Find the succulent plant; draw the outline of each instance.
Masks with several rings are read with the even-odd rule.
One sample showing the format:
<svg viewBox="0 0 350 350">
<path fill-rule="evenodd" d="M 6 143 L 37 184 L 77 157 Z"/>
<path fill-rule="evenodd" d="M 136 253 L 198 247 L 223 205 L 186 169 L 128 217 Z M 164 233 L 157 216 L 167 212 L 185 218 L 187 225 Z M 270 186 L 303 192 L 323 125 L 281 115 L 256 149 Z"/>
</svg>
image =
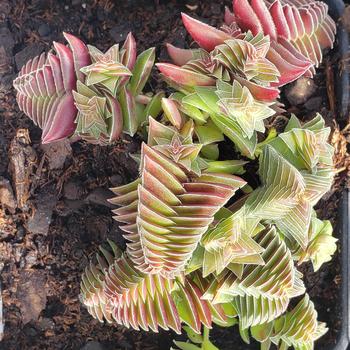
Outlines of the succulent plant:
<svg viewBox="0 0 350 350">
<path fill-rule="evenodd" d="M 308 237 L 308 246 L 304 249 L 298 248 L 296 252 L 292 255 L 298 260 L 298 264 L 311 260 L 315 272 L 319 270 L 322 265 L 326 262 L 330 261 L 337 248 L 336 243 L 337 239 L 331 235 L 333 230 L 330 221 L 326 220 L 322 221 L 317 218 L 315 212 L 313 212 L 309 228 Z"/>
<path fill-rule="evenodd" d="M 283 55 L 288 50 L 293 56 L 298 57 L 304 56 L 317 68 L 322 60 L 322 49 L 332 47 L 335 39 L 336 26 L 334 21 L 328 14 L 328 8 L 327 4 L 321 1 L 309 1 L 287 0 L 270 1 L 266 2 L 262 0 L 233 0 L 233 14 L 227 8 L 225 19 L 226 24 L 237 26 L 243 31 L 251 30 L 253 34 L 262 33 L 269 35 L 273 43 L 270 58 L 279 56 L 283 57 L 287 60 L 288 56 Z M 310 67 L 306 75 L 311 75 L 315 72 L 314 67 Z"/>
<path fill-rule="evenodd" d="M 75 128 L 74 122 L 77 112 L 74 102 L 73 91 L 76 87 L 77 80 L 83 79 L 83 75 L 79 70 L 90 63 L 90 58 L 87 47 L 81 40 L 70 34 L 64 33 L 64 35 L 69 44 L 69 47 L 54 41 L 54 47 L 57 54 L 50 53 L 46 54 L 42 54 L 28 61 L 22 68 L 18 76 L 14 81 L 14 86 L 17 92 L 17 100 L 20 109 L 32 119 L 34 123 L 40 127 L 43 131 L 42 138 L 42 143 L 48 143 L 73 135 Z"/>
<path fill-rule="evenodd" d="M 178 49 L 172 46 L 168 45 L 168 49 L 170 56 L 175 63 L 184 63 L 180 66 L 168 63 L 159 63 L 156 65 L 167 81 L 183 90 L 191 92 L 195 86 L 215 86 L 217 79 L 231 83 L 236 80 L 248 88 L 256 99 L 267 101 L 275 100 L 279 94 L 279 90 L 271 85 L 279 81 L 280 72 L 273 63 L 269 61 L 266 57 L 270 44 L 269 38 L 261 33 L 254 36 L 249 31 L 244 37 L 238 38 L 229 38 L 224 41 L 220 42 L 209 52 L 203 50 L 187 50 L 191 52 L 184 54 L 184 49 Z M 183 60 L 186 57 L 188 61 Z M 188 17 L 183 16 L 184 19 Z"/>
<path fill-rule="evenodd" d="M 123 132 L 134 135 L 145 118 L 144 111 L 150 108 L 154 102 L 152 98 L 141 94 L 150 74 L 155 59 L 154 48 L 149 49 L 137 56 L 135 39 L 129 34 L 123 46 L 114 45 L 105 53 L 92 46 L 87 46 L 78 38 L 70 34 L 63 33 L 70 47 L 57 43 L 53 44 L 58 55 L 51 53 L 42 55 L 31 60 L 23 67 L 18 76 L 14 81 L 14 86 L 17 91 L 17 99 L 19 106 L 43 131 L 42 142 L 47 143 L 59 140 L 70 136 L 75 133 L 88 142 L 105 145 L 115 142 Z"/>
<path fill-rule="evenodd" d="M 114 322 L 136 329 L 151 330 L 158 333 L 159 328 L 172 329 L 177 333 L 181 333 L 181 322 L 185 323 L 195 332 L 200 332 L 201 324 L 211 328 L 212 322 L 217 319 L 223 322 L 227 319 L 223 308 L 219 305 L 212 305 L 207 301 L 201 298 L 202 294 L 201 289 L 193 281 L 187 280 L 184 276 L 171 280 L 156 274 L 146 274 L 137 269 L 126 253 L 121 253 L 114 243 L 109 241 L 110 249 L 101 248 L 101 253 L 97 255 L 97 264 L 91 264 L 86 268 L 82 277 L 81 288 L 81 299 L 91 315 L 101 321 Z"/>
<path fill-rule="evenodd" d="M 191 342 L 174 341 L 180 350 L 217 349 L 209 339 L 209 330 L 214 323 L 225 327 L 237 325 L 243 340 L 249 344 L 250 335 L 267 349 L 273 344 L 280 348 L 313 349 L 315 341 L 327 331 L 325 324 L 318 322 L 313 303 L 309 300 L 298 265 L 310 260 L 316 272 L 337 250 L 330 222 L 318 219 L 314 207 L 331 186 L 333 179 L 333 149 L 328 142 L 330 131 L 320 114 L 303 125 L 293 114 L 282 133 L 270 128 L 264 139 L 266 119 L 281 111 L 278 99 L 281 87 L 303 75 L 311 76 L 322 59 L 322 49 L 333 46 L 335 25 L 327 13 L 327 6 L 317 1 L 295 0 L 233 0 L 233 13 L 226 8 L 225 23 L 220 30 L 183 14 L 184 25 L 200 48 L 188 50 L 167 45 L 169 54 L 174 63 L 159 63 L 158 67 L 168 85 L 176 90 L 167 96 L 164 92 L 144 94 L 143 90 L 151 72 L 155 58 L 154 47 L 137 56 L 135 39 L 130 33 L 122 46 L 114 45 L 104 53 L 69 34 L 64 34 L 69 46 L 54 43 L 55 53 L 44 54 L 27 62 L 14 82 L 20 108 L 43 129 L 42 141 L 46 143 L 75 135 L 93 144 L 108 145 L 118 140 L 123 132 L 133 136 L 138 130 L 144 138 L 140 153 L 132 156 L 139 164 L 139 176 L 132 182 L 111 189 L 115 195 L 109 202 L 119 207 L 113 210 L 114 219 L 120 223 L 127 244 L 124 252 L 111 240 L 100 251 L 83 273 L 80 298 L 92 316 L 102 322 L 115 323 L 138 330 L 172 329 L 179 335 L 184 328 Z M 234 159 L 223 159 L 219 145 L 227 136 L 241 154 Z M 258 169 L 255 185 L 251 187 L 245 175 L 247 159 L 256 159 Z M 302 299 L 291 309 L 291 300 L 303 295 Z"/>
<path fill-rule="evenodd" d="M 182 271 L 186 263 L 190 258 L 202 235 L 213 221 L 215 214 L 239 188 L 245 186 L 245 181 L 238 177 L 233 175 L 200 171 L 199 167 L 195 162 L 201 148 L 201 144 L 190 144 L 183 142 L 178 134 L 174 134 L 170 142 L 150 146 L 142 144 L 140 178 L 129 185 L 111 189 L 118 196 L 110 201 L 114 204 L 124 205 L 119 209 L 114 210 L 116 220 L 127 223 L 122 228 L 126 233 L 125 238 L 132 242 L 127 245 L 127 251 L 131 259 L 142 272 L 162 275 L 168 278 L 174 277 Z"/>
<path fill-rule="evenodd" d="M 327 331 L 325 324 L 317 322 L 317 314 L 307 294 L 293 310 L 287 312 L 290 300 L 306 293 L 301 275 L 293 262 L 312 261 L 316 269 L 329 260 L 335 249 L 330 223 L 318 220 L 312 208 L 332 182 L 332 148 L 327 142 L 329 131 L 320 115 L 303 125 L 293 115 L 284 132 L 257 145 L 261 186 L 249 192 L 228 208 L 224 208 L 225 203 L 247 183 L 239 177 L 225 173 L 211 172 L 210 167 L 201 156 L 202 144 L 193 142 L 196 136 L 193 121 L 184 119 L 177 107 L 177 100 L 166 99 L 162 102 L 166 121 L 162 124 L 150 117 L 149 122 L 148 144 L 143 143 L 140 158 L 140 177 L 129 184 L 111 189 L 117 196 L 110 201 L 121 207 L 113 210 L 116 220 L 124 224 L 121 228 L 127 241 L 126 251 L 122 252 L 113 242 L 97 256 L 97 264 L 91 264 L 82 277 L 81 298 L 91 314 L 101 321 L 105 320 L 137 329 L 158 331 L 159 327 L 180 332 L 183 323 L 192 343 L 174 341 L 179 349 L 204 349 L 208 346 L 216 347 L 209 341 L 208 332 L 213 322 L 223 326 L 238 324 L 241 336 L 249 343 L 249 333 L 267 349 L 273 344 L 277 346 L 312 349 L 314 342 Z M 211 168 L 216 170 L 221 167 L 216 165 Z M 204 327 L 204 336 L 199 334 Z M 237 166 L 234 171 L 242 172 Z"/>
<path fill-rule="evenodd" d="M 290 311 L 284 315 L 277 318 L 273 321 L 256 326 L 251 327 L 251 331 L 252 337 L 261 342 L 264 349 L 270 349 L 271 345 L 274 344 L 281 349 L 288 349 L 291 345 L 295 349 L 314 349 L 314 342 L 327 332 L 326 324 L 317 321 L 317 313 L 314 308 L 314 304 L 310 300 L 308 295 L 306 294 L 302 300 Z"/>
<path fill-rule="evenodd" d="M 292 12 L 297 19 L 308 21 L 308 15 L 302 17 L 296 13 L 318 14 L 311 33 L 298 32 L 300 38 L 295 38 L 295 42 L 307 42 L 325 34 L 322 28 L 329 26 L 333 35 L 329 34 L 329 41 L 324 43 L 323 47 L 331 46 L 334 39 L 335 26 L 331 25 L 332 21 L 327 14 L 327 8 L 315 1 L 311 10 L 297 5 L 282 5 L 279 0 L 269 7 L 262 1 L 253 1 L 251 6 L 247 0 L 241 4 L 234 1 L 234 8 L 238 7 L 237 16 L 226 10 L 226 24 L 219 30 L 186 15 L 182 15 L 184 25 L 193 38 L 199 45 L 200 49 L 180 49 L 168 44 L 167 46 L 169 54 L 174 63 L 158 63 L 157 66 L 166 82 L 178 91 L 171 99 L 176 100 L 181 113 L 193 119 L 195 123 L 204 126 L 208 123 L 214 124 L 219 131 L 233 141 L 236 147 L 245 157 L 254 158 L 258 139 L 257 132 L 265 132 L 264 120 L 278 112 L 277 99 L 279 95 L 279 87 L 293 81 L 304 74 L 309 75 L 314 65 L 321 61 L 321 56 L 315 63 L 310 59 L 310 55 L 303 55 L 294 44 L 287 43 L 291 38 L 278 33 L 270 13 L 277 5 L 282 8 L 292 8 Z M 286 21 L 286 27 L 289 32 L 288 25 L 295 29 L 295 20 Z M 322 14 L 319 14 L 316 8 L 322 8 Z M 253 7 L 259 13 L 260 17 L 253 11 Z M 252 24 L 250 28 L 245 22 Z M 264 18 L 261 13 L 267 14 Z M 302 22 L 297 22 L 302 26 Z"/>
</svg>

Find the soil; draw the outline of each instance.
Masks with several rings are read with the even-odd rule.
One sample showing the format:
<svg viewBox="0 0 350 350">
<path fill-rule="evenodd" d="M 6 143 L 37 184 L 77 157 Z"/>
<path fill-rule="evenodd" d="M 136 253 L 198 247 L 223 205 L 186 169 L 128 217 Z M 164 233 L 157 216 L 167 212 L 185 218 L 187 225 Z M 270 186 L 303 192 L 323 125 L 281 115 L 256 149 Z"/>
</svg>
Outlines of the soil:
<svg viewBox="0 0 350 350">
<path fill-rule="evenodd" d="M 8 203 L 0 208 L 0 270 L 5 328 L 0 350 L 23 349 L 144 349 L 170 349 L 174 335 L 164 331 L 157 335 L 99 323 L 91 317 L 81 305 L 78 298 L 81 273 L 101 242 L 109 237 L 124 245 L 117 224 L 113 220 L 106 199 L 110 197 L 109 187 L 124 184 L 137 177 L 137 166 L 129 154 L 137 151 L 142 137 L 131 139 L 126 137 L 115 146 L 101 147 L 79 142 L 74 143 L 62 142 L 49 146 L 40 145 L 40 131 L 17 107 L 12 81 L 20 68 L 28 59 L 50 48 L 53 40 L 63 42 L 62 31 L 70 32 L 103 50 L 116 42 L 123 41 L 130 30 L 134 33 L 140 51 L 156 45 L 158 60 L 168 59 L 163 43 L 170 42 L 181 47 L 189 46 L 190 41 L 180 21 L 180 11 L 202 18 L 213 26 L 221 23 L 225 4 L 229 6 L 229 1 L 154 1 L 126 0 L 122 1 L 100 0 L 0 0 L 0 203 Z M 340 63 L 335 51 L 328 53 L 314 80 L 305 87 L 295 84 L 284 91 L 283 98 L 288 110 L 306 121 L 318 110 L 333 129 L 331 142 L 336 148 L 335 160 L 338 173 L 333 188 L 318 205 L 319 216 L 329 219 L 336 225 L 339 198 L 347 184 L 350 160 L 348 153 L 349 130 L 347 120 L 335 121 L 334 77 L 333 71 Z M 317 346 L 330 350 L 337 337 L 341 324 L 338 294 L 341 285 L 339 255 L 330 263 L 325 264 L 318 273 L 313 273 L 310 265 L 302 266 L 307 289 L 319 313 L 319 319 L 328 323 L 330 329 Z M 240 340 L 237 329 L 215 329 L 211 333 L 212 341 L 221 349 L 248 349 Z M 164 86 L 155 70 L 147 89 L 158 90 Z M 230 153 L 231 146 L 227 143 L 224 149 Z M 274 120 L 275 124 L 285 122 Z M 257 348 L 254 344 L 249 349 Z"/>
</svg>

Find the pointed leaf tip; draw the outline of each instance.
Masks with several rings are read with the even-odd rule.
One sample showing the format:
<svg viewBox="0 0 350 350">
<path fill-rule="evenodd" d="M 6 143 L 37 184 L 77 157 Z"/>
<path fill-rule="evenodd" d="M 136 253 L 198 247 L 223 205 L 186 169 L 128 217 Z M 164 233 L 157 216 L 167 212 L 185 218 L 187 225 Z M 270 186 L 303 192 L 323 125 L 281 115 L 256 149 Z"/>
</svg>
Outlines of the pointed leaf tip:
<svg viewBox="0 0 350 350">
<path fill-rule="evenodd" d="M 230 35 L 224 32 L 191 17 L 184 13 L 181 13 L 183 23 L 186 29 L 194 40 L 198 43 L 199 46 L 208 51 L 212 51 L 216 46 L 222 44 L 226 40 L 230 39 L 231 37 Z"/>
</svg>

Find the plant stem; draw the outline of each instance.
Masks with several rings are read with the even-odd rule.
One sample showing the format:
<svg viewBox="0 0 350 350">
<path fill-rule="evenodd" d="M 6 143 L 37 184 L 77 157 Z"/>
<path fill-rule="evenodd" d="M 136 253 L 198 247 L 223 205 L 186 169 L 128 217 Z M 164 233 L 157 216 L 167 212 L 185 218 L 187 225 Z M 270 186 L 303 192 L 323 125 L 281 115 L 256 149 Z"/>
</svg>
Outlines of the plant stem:
<svg viewBox="0 0 350 350">
<path fill-rule="evenodd" d="M 204 326 L 202 327 L 204 327 L 203 332 L 203 337 L 204 341 L 209 341 L 209 328 L 208 328 Z"/>
</svg>

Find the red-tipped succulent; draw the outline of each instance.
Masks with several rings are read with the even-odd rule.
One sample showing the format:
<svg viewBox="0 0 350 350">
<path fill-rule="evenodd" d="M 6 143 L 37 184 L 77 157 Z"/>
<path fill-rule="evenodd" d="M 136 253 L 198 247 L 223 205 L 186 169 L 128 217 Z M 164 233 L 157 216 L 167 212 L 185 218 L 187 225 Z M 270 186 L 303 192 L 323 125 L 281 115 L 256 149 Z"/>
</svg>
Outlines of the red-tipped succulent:
<svg viewBox="0 0 350 350">
<path fill-rule="evenodd" d="M 47 143 L 61 139 L 71 135 L 75 129 L 75 118 L 77 113 L 72 92 L 76 87 L 77 80 L 81 80 L 85 77 L 79 70 L 90 63 L 90 57 L 87 48 L 83 42 L 79 39 L 70 34 L 64 33 L 64 35 L 69 44 L 69 47 L 59 43 L 54 43 L 56 54 L 50 53 L 46 54 L 44 53 L 27 62 L 22 68 L 18 76 L 14 81 L 14 86 L 17 91 L 17 100 L 20 109 L 26 114 L 43 130 L 42 139 L 43 143 Z"/>
<path fill-rule="evenodd" d="M 327 13 L 327 5 L 318 1 L 287 1 L 275 0 L 272 4 L 259 0 L 233 0 L 233 13 L 226 7 L 225 18 L 225 24 L 219 29 L 212 27 L 185 14 L 182 15 L 184 25 L 189 33 L 202 49 L 208 52 L 216 51 L 218 46 L 224 45 L 234 38 L 252 41 L 248 38 L 263 34 L 269 36 L 270 42 L 264 55 L 267 60 L 276 67 L 280 74 L 277 81 L 270 81 L 269 88 L 279 87 L 295 80 L 303 75 L 312 76 L 315 70 L 314 66 L 318 66 L 322 59 L 322 49 L 332 47 L 335 37 L 335 23 Z M 178 49 L 168 44 L 168 51 L 170 56 L 176 64 L 181 66 L 198 58 L 198 51 Z M 168 64 L 160 64 L 159 68 L 166 78 L 174 79 L 182 85 L 184 81 L 190 82 L 183 77 L 191 75 L 183 67 L 179 68 Z M 214 85 L 208 77 L 193 76 L 188 78 L 193 84 L 202 85 Z M 250 87 L 256 90 L 256 86 Z"/>
<path fill-rule="evenodd" d="M 63 33 L 70 46 L 54 43 L 56 54 L 50 53 L 41 55 L 29 61 L 21 70 L 13 85 L 17 91 L 17 98 L 20 109 L 26 114 L 43 130 L 42 138 L 43 144 L 55 141 L 71 136 L 74 132 L 87 142 L 102 144 L 110 144 L 117 140 L 123 131 L 133 135 L 144 118 L 143 114 L 145 107 L 142 105 L 153 101 L 149 98 L 145 100 L 139 98 L 150 74 L 155 59 L 154 48 L 149 49 L 137 56 L 135 39 L 130 33 L 121 49 L 118 44 L 113 46 L 105 53 L 92 46 L 86 46 L 81 40 L 70 34 Z"/>
<path fill-rule="evenodd" d="M 293 63 L 285 53 L 288 51 L 297 58 L 306 58 L 317 68 L 322 59 L 322 49 L 332 47 L 335 39 L 336 26 L 334 21 L 328 14 L 328 5 L 321 1 L 289 0 L 278 0 L 266 2 L 262 0 L 233 0 L 233 13 L 225 15 L 225 21 L 227 25 L 235 24 L 243 31 L 251 30 L 253 34 L 262 32 L 270 36 L 272 43 L 272 50 L 274 55 L 278 54 L 288 62 Z M 306 74 L 311 76 L 314 72 L 314 67 L 310 67 L 311 69 Z"/>
<path fill-rule="evenodd" d="M 157 66 L 165 78 L 172 84 L 185 90 L 190 91 L 195 87 L 202 86 L 214 86 L 217 80 L 227 81 L 231 83 L 236 80 L 249 89 L 255 98 L 266 101 L 271 101 L 276 99 L 279 94 L 278 88 L 272 85 L 279 83 L 280 77 L 280 72 L 273 63 L 269 61 L 266 57 L 270 44 L 269 38 L 261 34 L 253 36 L 250 32 L 240 38 L 230 38 L 215 46 L 213 50 L 209 52 L 202 50 L 190 50 L 178 49 L 168 44 L 169 54 L 175 63 L 184 63 L 181 67 L 170 63 L 159 63 Z"/>
</svg>

